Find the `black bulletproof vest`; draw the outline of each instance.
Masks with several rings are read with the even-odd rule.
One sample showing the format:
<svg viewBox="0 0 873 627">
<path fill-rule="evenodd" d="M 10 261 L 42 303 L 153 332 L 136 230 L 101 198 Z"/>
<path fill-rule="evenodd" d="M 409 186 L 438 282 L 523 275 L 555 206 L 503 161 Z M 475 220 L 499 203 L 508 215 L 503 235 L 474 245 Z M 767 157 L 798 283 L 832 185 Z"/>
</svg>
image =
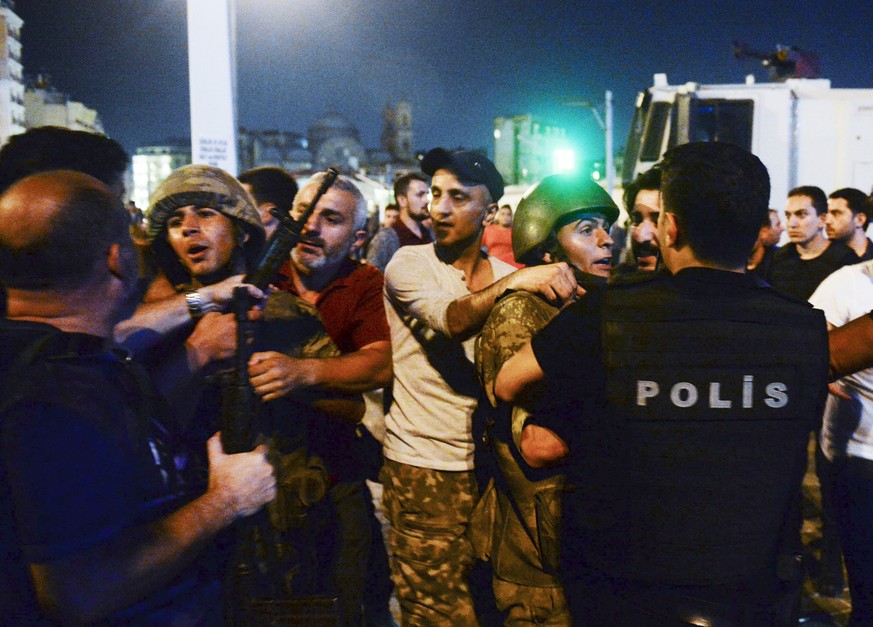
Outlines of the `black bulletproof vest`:
<svg viewBox="0 0 873 627">
<path fill-rule="evenodd" d="M 798 502 L 810 427 L 819 419 L 827 378 L 827 332 L 821 312 L 786 299 L 754 283 L 700 291 L 670 279 L 650 284 L 609 289 L 603 311 L 603 338 L 607 379 L 607 412 L 579 452 L 582 463 L 575 512 L 586 560 L 593 566 L 613 576 L 677 584 L 702 585 L 775 575 L 777 561 L 799 529 Z"/>
</svg>

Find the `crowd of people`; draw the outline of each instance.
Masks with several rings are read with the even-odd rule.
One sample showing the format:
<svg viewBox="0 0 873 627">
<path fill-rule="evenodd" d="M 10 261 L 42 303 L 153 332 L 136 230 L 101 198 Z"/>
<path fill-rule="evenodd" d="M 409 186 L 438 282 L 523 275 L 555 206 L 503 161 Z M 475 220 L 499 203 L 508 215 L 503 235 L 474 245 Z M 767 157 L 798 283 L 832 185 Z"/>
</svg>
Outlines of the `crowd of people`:
<svg viewBox="0 0 873 627">
<path fill-rule="evenodd" d="M 277 624 L 393 625 L 388 598 L 397 598 L 403 625 L 793 625 L 799 621 L 800 586 L 808 572 L 800 540 L 802 489 L 810 434 L 817 436 L 816 470 L 822 484 L 825 547 L 816 583 L 824 594 L 841 594 L 845 559 L 855 624 L 873 624 L 873 369 L 873 344 L 862 333 L 829 354 L 828 333 L 873 311 L 873 249 L 865 235 L 873 204 L 860 190 L 799 187 L 789 193 L 784 213 L 788 243 L 781 246 L 781 211 L 769 208 L 770 178 L 759 158 L 729 143 L 679 145 L 624 189 L 627 225 L 612 197 L 590 178 L 569 174 L 549 175 L 526 193 L 515 209 L 500 205 L 505 183 L 492 162 L 479 152 L 433 149 L 393 186 L 395 209 L 370 239 L 367 203 L 352 179 L 320 172 L 301 186 L 281 168 L 262 167 L 234 176 L 209 165 L 184 165 L 159 185 L 144 212 L 122 204 L 128 155 L 107 137 L 44 126 L 14 137 L 0 150 L 0 352 L 0 531 L 4 555 L 0 615 L 11 624 Z M 265 249 L 291 228 L 291 249 L 265 287 L 251 278 L 265 267 Z M 374 511 L 368 481 L 381 483 L 387 545 Z"/>
</svg>

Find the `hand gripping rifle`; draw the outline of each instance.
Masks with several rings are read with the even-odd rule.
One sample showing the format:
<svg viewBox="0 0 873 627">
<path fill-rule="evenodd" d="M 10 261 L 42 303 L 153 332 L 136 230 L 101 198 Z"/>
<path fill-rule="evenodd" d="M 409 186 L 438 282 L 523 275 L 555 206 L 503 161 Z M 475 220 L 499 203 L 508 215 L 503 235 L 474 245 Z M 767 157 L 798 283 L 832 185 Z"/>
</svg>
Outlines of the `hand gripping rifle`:
<svg viewBox="0 0 873 627">
<path fill-rule="evenodd" d="M 222 403 L 222 443 L 226 453 L 237 453 L 251 450 L 256 436 L 253 421 L 255 403 L 254 392 L 249 382 L 248 371 L 248 362 L 251 356 L 254 326 L 247 315 L 254 303 L 252 297 L 244 286 L 235 287 L 231 308 L 237 320 L 237 348 L 234 366 L 233 381 L 224 386 L 225 398 Z M 301 240 L 301 231 L 313 213 L 318 202 L 336 180 L 338 172 L 330 167 L 326 173 L 315 195 L 301 216 L 296 220 L 286 213 L 274 209 L 273 214 L 280 222 L 266 245 L 256 265 L 243 279 L 243 284 L 251 284 L 263 291 L 267 289 L 291 251 Z"/>
<path fill-rule="evenodd" d="M 272 527 L 265 511 L 261 511 L 237 528 L 237 551 L 235 568 L 230 569 L 227 589 L 226 620 L 233 625 L 250 625 L 258 622 L 254 601 L 282 598 L 282 573 L 271 572 L 270 564 L 276 562 L 271 550 Z M 245 286 L 237 286 L 234 291 L 231 307 L 237 321 L 237 348 L 234 360 L 234 368 L 223 377 L 221 388 L 221 416 L 223 449 L 229 454 L 251 451 L 260 432 L 255 420 L 257 409 L 255 394 L 249 381 L 248 364 L 253 351 L 254 325 L 248 314 L 255 302 Z M 280 221 L 256 264 L 243 279 L 243 283 L 253 285 L 265 292 L 292 250 L 301 241 L 301 232 L 314 212 L 318 202 L 338 177 L 338 171 L 329 168 L 314 197 L 297 221 L 287 213 L 273 210 L 273 214 Z"/>
</svg>

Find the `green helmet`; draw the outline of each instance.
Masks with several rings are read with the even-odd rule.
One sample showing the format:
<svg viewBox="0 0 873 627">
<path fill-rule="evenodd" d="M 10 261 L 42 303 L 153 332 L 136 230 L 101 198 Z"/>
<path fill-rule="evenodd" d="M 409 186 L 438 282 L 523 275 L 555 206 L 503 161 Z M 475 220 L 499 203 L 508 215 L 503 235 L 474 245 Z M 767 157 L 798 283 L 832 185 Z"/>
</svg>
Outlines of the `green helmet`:
<svg viewBox="0 0 873 627">
<path fill-rule="evenodd" d="M 242 251 L 249 269 L 257 260 L 265 241 L 265 230 L 252 197 L 234 177 L 219 168 L 207 165 L 194 164 L 184 166 L 172 172 L 153 192 L 148 213 L 148 239 L 157 262 L 174 284 L 186 282 L 188 277 L 167 241 L 167 220 L 177 208 L 191 205 L 213 208 L 234 221 L 248 236 Z"/>
<path fill-rule="evenodd" d="M 512 243 L 515 260 L 532 266 L 541 263 L 539 256 L 541 246 L 547 243 L 557 230 L 577 215 L 593 213 L 603 214 L 610 226 L 618 218 L 619 210 L 616 204 L 605 190 L 588 176 L 565 174 L 549 175 L 525 193 L 519 204 L 512 222 Z"/>
</svg>

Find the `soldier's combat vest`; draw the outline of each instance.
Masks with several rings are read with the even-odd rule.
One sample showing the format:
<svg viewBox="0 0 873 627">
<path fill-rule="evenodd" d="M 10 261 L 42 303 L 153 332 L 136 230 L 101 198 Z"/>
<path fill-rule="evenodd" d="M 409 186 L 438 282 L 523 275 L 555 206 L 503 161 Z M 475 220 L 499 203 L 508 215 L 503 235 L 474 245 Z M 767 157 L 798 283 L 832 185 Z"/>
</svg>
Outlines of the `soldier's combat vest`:
<svg viewBox="0 0 873 627">
<path fill-rule="evenodd" d="M 277 498 L 266 507 L 271 525 L 262 525 L 257 536 L 257 554 L 264 556 L 274 591 L 259 591 L 259 595 L 295 598 L 326 594 L 334 586 L 325 565 L 331 562 L 335 517 L 330 500 L 325 498 L 330 486 L 325 460 L 311 450 L 312 434 L 326 419 L 312 407 L 317 401 L 344 396 L 304 389 L 267 403 L 257 401 L 252 421 L 253 430 L 269 442 L 277 473 Z M 253 352 L 276 351 L 295 358 L 320 358 L 338 356 L 340 352 L 325 330 L 316 308 L 289 292 L 278 291 L 271 294 L 255 331 Z M 190 461 L 191 473 L 201 482 L 205 481 L 207 464 L 202 444 L 211 433 L 220 428 L 224 392 L 222 386 L 228 372 L 221 372 L 208 378 L 195 408 L 195 417 L 188 436 L 198 451 Z"/>
<path fill-rule="evenodd" d="M 827 338 L 821 313 L 782 297 L 750 280 L 747 286 L 701 296 L 669 279 L 646 284 L 609 289 L 603 311 L 603 339 L 607 382 L 606 413 L 596 419 L 594 435 L 576 454 L 580 462 L 574 519 L 589 564 L 613 576 L 675 584 L 708 585 L 760 577 L 775 578 L 780 558 L 800 529 L 797 508 L 809 432 L 823 398 L 827 372 Z"/>
<path fill-rule="evenodd" d="M 486 465 L 494 479 L 483 495 L 472 518 L 469 535 L 477 553 L 482 559 L 490 559 L 494 573 L 498 578 L 521 585 L 537 587 L 558 587 L 559 540 L 558 533 L 564 476 L 559 469 L 532 470 L 522 460 L 519 452 L 522 431 L 529 414 L 522 406 L 511 406 L 498 402 L 493 391 L 494 381 L 502 365 L 557 314 L 558 309 L 537 296 L 526 292 L 516 292 L 500 297 L 476 341 L 476 369 L 486 397 L 480 401 L 475 420 L 484 420 L 488 433 L 487 442 L 488 456 L 477 458 L 477 466 Z"/>
<path fill-rule="evenodd" d="M 557 573 L 559 561 L 559 532 L 564 474 L 556 474 L 534 481 L 525 476 L 521 463 L 510 449 L 511 444 L 494 438 L 493 443 L 496 460 L 502 474 L 503 487 L 497 489 L 498 510 L 494 528 L 492 567 L 496 575 L 502 579 L 521 585 L 537 587 L 557 587 L 559 583 Z M 524 525 L 519 519 L 519 514 L 524 517 Z"/>
</svg>

